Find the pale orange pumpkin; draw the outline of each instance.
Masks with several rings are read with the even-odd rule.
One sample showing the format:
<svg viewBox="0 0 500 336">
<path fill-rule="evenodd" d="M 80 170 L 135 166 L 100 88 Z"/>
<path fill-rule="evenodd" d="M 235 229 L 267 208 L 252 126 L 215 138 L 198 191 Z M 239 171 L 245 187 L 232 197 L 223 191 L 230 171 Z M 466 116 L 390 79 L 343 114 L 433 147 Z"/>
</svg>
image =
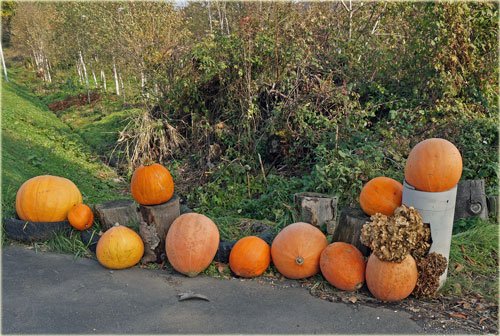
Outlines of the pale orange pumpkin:
<svg viewBox="0 0 500 336">
<path fill-rule="evenodd" d="M 452 188 L 457 184 L 461 177 L 463 167 L 461 154 L 454 144 L 445 139 L 437 138 L 431 138 L 418 143 L 411 151 L 407 160 L 405 168 L 405 180 L 412 186 L 421 191 L 432 192 L 440 192 L 448 190 Z"/>
<path fill-rule="evenodd" d="M 156 205 L 166 202 L 172 198 L 174 191 L 174 182 L 169 170 L 165 167 L 157 163 L 155 163 L 148 165 L 142 165 L 134 171 L 131 181 L 131 192 L 133 197 L 139 204 L 146 205 Z"/>
<path fill-rule="evenodd" d="M 261 238 L 254 236 L 249 236 L 238 240 L 230 252 L 229 263 L 231 269 L 237 276 L 249 278 L 259 276 L 269 267 L 271 260 L 271 250 L 268 244 Z"/>
<path fill-rule="evenodd" d="M 343 242 L 334 242 L 326 247 L 321 254 L 320 261 L 320 268 L 323 275 L 328 282 L 339 289 L 347 291 L 353 291 L 362 287 L 365 279 L 365 269 L 366 265 L 365 260 L 361 252 L 353 245 Z"/>
<path fill-rule="evenodd" d="M 77 230 L 81 230 L 80 231 L 88 229 L 93 225 L 94 215 L 90 207 L 82 203 L 74 206 L 68 213 L 68 220 L 71 226 Z"/>
<path fill-rule="evenodd" d="M 96 249 L 96 256 L 101 265 L 110 269 L 123 269 L 131 267 L 137 264 L 144 254 L 144 244 L 140 236 L 133 230 L 124 226 L 118 225 L 109 229 L 102 235 L 98 241 Z"/>
<path fill-rule="evenodd" d="M 321 252 L 328 244 L 327 240 L 324 234 L 317 228 L 307 223 L 299 222 L 290 225 L 281 230 L 275 238 L 272 244 L 271 251 L 273 263 L 281 274 L 290 279 L 300 279 L 309 277 L 315 275 L 319 270 L 319 264 Z"/>
<path fill-rule="evenodd" d="M 372 179 L 362 188 L 359 199 L 361 208 L 366 214 L 370 216 L 376 213 L 381 213 L 388 216 L 392 215 L 397 207 L 401 206 L 402 198 L 403 185 L 397 181 L 391 178 L 381 176 Z"/>
<path fill-rule="evenodd" d="M 62 177 L 46 175 L 31 178 L 22 184 L 17 193 L 16 198 L 16 211 L 20 219 L 33 222 L 56 222 L 66 220 L 69 210 L 76 205 L 82 203 L 82 196 L 77 186 L 70 180 Z"/>
<path fill-rule="evenodd" d="M 220 236 L 218 228 L 211 219 L 201 214 L 193 213 L 187 213 L 178 217 L 171 225 L 166 236 L 166 254 L 169 261 L 175 270 L 190 277 L 194 277 L 207 268 L 213 260 L 218 249 Z"/>
<path fill-rule="evenodd" d="M 400 263 L 383 261 L 377 258 L 375 254 L 371 254 L 368 260 L 366 268 L 366 282 L 369 290 L 373 296 L 382 301 L 396 301 L 403 300 L 411 294 L 417 282 L 418 274 L 416 263 L 414 259 L 411 255 L 407 255 L 405 259 Z"/>
</svg>

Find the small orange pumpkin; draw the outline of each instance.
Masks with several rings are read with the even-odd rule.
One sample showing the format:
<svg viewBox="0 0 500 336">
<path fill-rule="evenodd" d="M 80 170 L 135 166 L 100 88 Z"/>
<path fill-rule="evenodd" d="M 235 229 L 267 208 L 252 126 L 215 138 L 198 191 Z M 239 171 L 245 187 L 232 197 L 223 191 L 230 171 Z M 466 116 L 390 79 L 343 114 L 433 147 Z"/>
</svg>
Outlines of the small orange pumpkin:
<svg viewBox="0 0 500 336">
<path fill-rule="evenodd" d="M 271 250 L 268 244 L 261 238 L 254 236 L 249 236 L 241 239 L 234 245 L 230 253 L 229 262 L 230 268 L 237 276 L 249 278 L 259 276 L 269 267 L 271 260 Z"/>
<path fill-rule="evenodd" d="M 218 249 L 220 236 L 218 228 L 211 219 L 201 214 L 193 213 L 187 213 L 178 217 L 171 225 L 166 236 L 166 254 L 169 261 L 175 270 L 190 277 L 194 277 L 207 268 L 213 260 Z"/>
<path fill-rule="evenodd" d="M 326 247 L 321 254 L 320 263 L 321 272 L 327 281 L 338 289 L 349 291 L 353 291 L 362 287 L 365 279 L 365 260 L 361 252 L 353 245 L 343 242 L 334 242 Z"/>
<path fill-rule="evenodd" d="M 124 226 L 118 225 L 109 229 L 102 235 L 98 241 L 96 249 L 96 256 L 101 265 L 110 269 L 123 269 L 131 267 L 137 264 L 144 254 L 144 244 L 140 236 L 133 230 Z"/>
<path fill-rule="evenodd" d="M 359 199 L 361 208 L 366 214 L 370 216 L 376 213 L 381 213 L 388 216 L 392 215 L 397 207 L 401 206 L 402 198 L 403 185 L 397 181 L 391 178 L 381 176 L 372 179 L 362 188 Z"/>
<path fill-rule="evenodd" d="M 463 167 L 461 154 L 454 144 L 445 139 L 437 138 L 431 138 L 418 143 L 411 151 L 407 160 L 405 168 L 405 180 L 418 190 L 429 192 L 440 192 L 448 190 L 452 188 L 457 184 L 461 177 Z"/>
<path fill-rule="evenodd" d="M 134 171 L 131 181 L 131 192 L 133 197 L 139 204 L 146 205 L 156 205 L 166 202 L 172 198 L 174 191 L 174 182 L 169 170 L 165 167 L 157 163 L 155 163 L 148 165 L 142 165 Z"/>
<path fill-rule="evenodd" d="M 68 220 L 71 226 L 77 230 L 85 230 L 91 227 L 94 219 L 94 215 L 90 207 L 82 203 L 74 206 L 68 213 Z"/>
<path fill-rule="evenodd" d="M 77 186 L 70 180 L 62 177 L 46 175 L 31 178 L 22 184 L 17 193 L 16 198 L 16 211 L 20 219 L 33 222 L 54 222 L 66 220 L 69 210 L 76 205 L 82 203 L 82 196 Z"/>
<path fill-rule="evenodd" d="M 411 294 L 415 287 L 418 277 L 418 273 L 416 263 L 414 259 L 411 255 L 407 255 L 405 259 L 400 263 L 383 261 L 377 258 L 375 254 L 371 254 L 368 260 L 366 268 L 366 282 L 369 290 L 373 296 L 382 301 L 390 301 L 388 302 L 403 300 Z"/>
<path fill-rule="evenodd" d="M 290 279 L 300 279 L 309 277 L 315 275 L 319 270 L 319 264 L 321 252 L 328 244 L 326 237 L 319 229 L 307 223 L 299 222 L 290 225 L 281 230 L 272 243 L 271 251 L 273 263 L 281 274 Z"/>
</svg>

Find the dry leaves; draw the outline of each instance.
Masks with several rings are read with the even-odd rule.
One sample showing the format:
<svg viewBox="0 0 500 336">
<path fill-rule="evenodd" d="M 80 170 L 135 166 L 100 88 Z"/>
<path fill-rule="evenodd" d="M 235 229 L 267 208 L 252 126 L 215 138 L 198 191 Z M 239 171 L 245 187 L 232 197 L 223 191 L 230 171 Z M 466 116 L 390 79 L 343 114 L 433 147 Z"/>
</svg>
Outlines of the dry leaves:
<svg viewBox="0 0 500 336">
<path fill-rule="evenodd" d="M 417 283 L 413 292 L 416 297 L 433 297 L 436 293 L 439 287 L 439 279 L 441 275 L 445 272 L 447 265 L 447 261 L 445 257 L 438 253 L 432 252 L 427 255 L 426 257 L 416 260 L 417 263 L 418 275 Z"/>
<path fill-rule="evenodd" d="M 423 223 L 421 216 L 415 208 L 402 205 L 396 209 L 392 216 L 388 216 L 378 213 L 370 217 L 372 221 L 363 225 L 361 236 L 361 242 L 370 248 L 373 252 L 380 260 L 396 262 L 400 262 L 405 258 L 407 254 L 411 254 L 416 260 L 426 255 L 430 247 L 430 242 L 431 234 L 429 226 Z"/>
</svg>

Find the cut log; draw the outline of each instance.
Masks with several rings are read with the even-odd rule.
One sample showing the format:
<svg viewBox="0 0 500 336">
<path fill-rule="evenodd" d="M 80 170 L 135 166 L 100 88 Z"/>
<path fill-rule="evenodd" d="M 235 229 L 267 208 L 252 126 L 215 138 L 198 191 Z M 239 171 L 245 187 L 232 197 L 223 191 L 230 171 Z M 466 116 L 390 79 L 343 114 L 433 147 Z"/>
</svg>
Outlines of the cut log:
<svg viewBox="0 0 500 336">
<path fill-rule="evenodd" d="M 309 223 L 317 227 L 321 227 L 322 225 L 326 225 L 327 233 L 332 234 L 334 229 L 337 217 L 337 207 L 338 199 L 337 197 L 323 194 L 307 192 L 294 194 L 294 201 L 298 215 L 299 213 L 298 221 Z"/>
<path fill-rule="evenodd" d="M 4 218 L 2 219 L 4 231 L 9 238 L 12 239 L 24 242 L 32 242 L 48 240 L 58 233 L 67 230 L 69 231 L 71 227 L 68 221 L 52 222 L 32 222 L 11 218 Z"/>
<path fill-rule="evenodd" d="M 489 195 L 488 197 L 487 195 L 487 200 L 488 214 L 493 214 L 498 215 L 498 196 Z"/>
<path fill-rule="evenodd" d="M 110 228 L 116 223 L 126 226 L 136 228 L 138 227 L 140 220 L 140 215 L 137 209 L 137 205 L 131 200 L 117 200 L 115 201 L 106 202 L 102 204 L 98 204 L 94 206 L 94 211 L 102 227 L 102 231 L 105 231 Z"/>
<path fill-rule="evenodd" d="M 488 211 L 484 180 L 463 180 L 458 183 L 454 219 L 456 221 L 463 218 L 474 217 L 478 217 L 484 219 L 488 219 Z"/>
<path fill-rule="evenodd" d="M 360 238 L 362 228 L 365 223 L 370 221 L 370 217 L 369 217 L 359 208 L 353 208 L 347 207 L 342 210 L 340 215 L 338 224 L 337 224 L 333 233 L 332 241 L 334 242 L 339 241 L 348 243 L 353 245 L 360 250 L 361 253 L 365 256 L 369 256 L 370 250 L 369 248 L 361 243 Z"/>
<path fill-rule="evenodd" d="M 157 245 L 153 249 L 158 261 L 161 260 L 161 254 L 165 252 L 165 241 L 168 230 L 175 219 L 180 216 L 180 205 L 178 196 L 174 195 L 168 202 L 162 204 L 150 206 L 140 205 L 139 209 L 142 216 L 142 220 L 147 224 L 148 235 L 156 236 L 159 241 Z M 143 236 L 143 241 L 151 240 L 152 238 L 145 239 Z M 143 226 L 143 230 L 147 229 Z M 150 247 L 151 247 L 155 244 L 153 243 Z"/>
</svg>

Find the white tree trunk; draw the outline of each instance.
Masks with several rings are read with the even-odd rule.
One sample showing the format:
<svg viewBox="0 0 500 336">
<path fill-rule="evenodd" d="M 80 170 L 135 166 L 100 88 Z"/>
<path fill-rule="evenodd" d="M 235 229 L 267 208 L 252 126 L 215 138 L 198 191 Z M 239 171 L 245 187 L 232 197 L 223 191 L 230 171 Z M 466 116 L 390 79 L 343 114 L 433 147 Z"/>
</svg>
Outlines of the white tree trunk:
<svg viewBox="0 0 500 336">
<path fill-rule="evenodd" d="M 6 68 L 4 56 L 3 51 L 3 47 L 0 43 L 0 54 L 3 70 L 5 79 L 7 82 L 9 81 L 7 72 L 7 68 Z"/>
<path fill-rule="evenodd" d="M 87 89 L 89 89 L 89 81 L 86 66 L 84 62 L 83 56 L 81 51 L 79 51 L 80 60 L 83 70 L 83 71 L 85 82 Z"/>
<path fill-rule="evenodd" d="M 126 98 L 125 99 L 125 94 L 124 83 L 121 75 L 119 72 L 118 76 L 120 83 L 121 88 L 124 101 Z"/>
<path fill-rule="evenodd" d="M 210 32 L 213 33 L 212 17 L 211 10 L 211 0 L 209 0 L 208 2 L 207 0 L 208 8 L 208 12 L 209 22 Z"/>
<path fill-rule="evenodd" d="M 104 92 L 108 91 L 107 90 L 106 79 L 104 70 L 101 70 L 101 81 L 103 85 Z"/>
<path fill-rule="evenodd" d="M 120 96 L 120 92 L 118 76 L 117 72 L 115 59 L 113 57 L 113 71 L 115 84 L 116 94 L 118 96 Z"/>
<path fill-rule="evenodd" d="M 82 75 L 81 66 L 79 62 L 77 62 L 76 65 L 77 72 L 80 84 L 84 83 L 83 82 L 83 77 Z"/>
<path fill-rule="evenodd" d="M 52 81 L 52 80 L 51 76 L 49 63 L 47 58 L 45 57 L 44 56 L 45 64 L 46 72 L 47 76 L 47 80 L 50 84 Z"/>
</svg>

